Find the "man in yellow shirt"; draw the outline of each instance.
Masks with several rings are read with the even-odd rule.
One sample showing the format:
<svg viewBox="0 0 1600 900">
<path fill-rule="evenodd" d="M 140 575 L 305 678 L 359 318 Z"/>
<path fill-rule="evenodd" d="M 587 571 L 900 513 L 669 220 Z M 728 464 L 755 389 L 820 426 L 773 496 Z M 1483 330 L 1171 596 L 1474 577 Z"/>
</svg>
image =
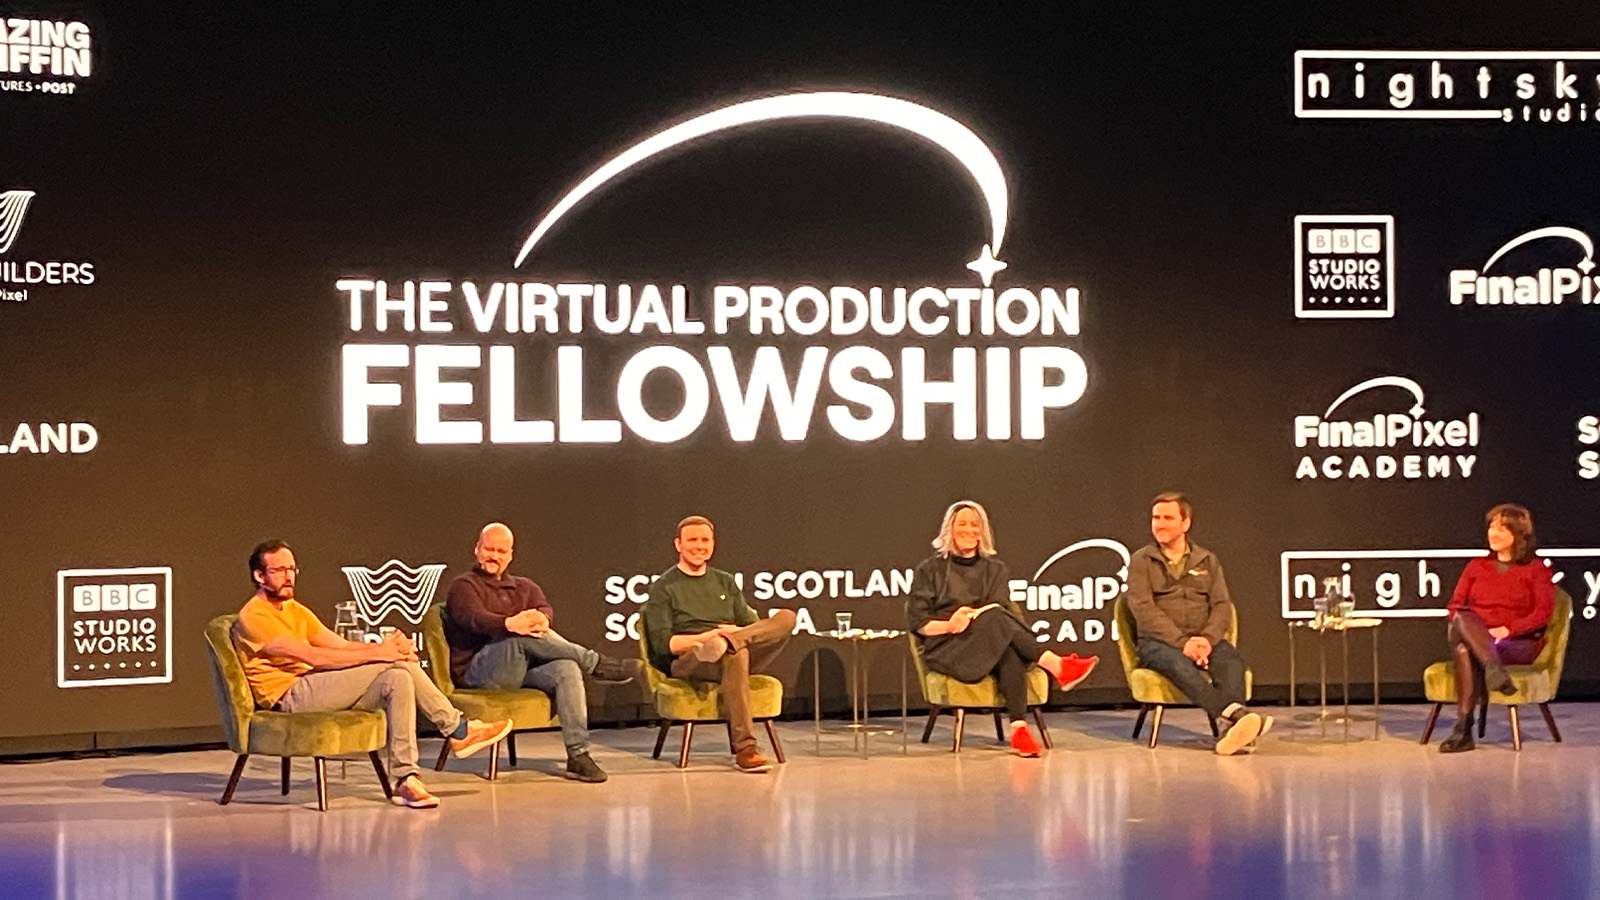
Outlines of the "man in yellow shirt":
<svg viewBox="0 0 1600 900">
<path fill-rule="evenodd" d="M 268 541 L 255 547 L 248 564 L 257 591 L 241 609 L 233 634 L 255 701 L 260 707 L 287 712 L 321 712 L 348 709 L 384 709 L 388 721 L 388 751 L 395 764 L 394 803 L 414 808 L 436 808 L 439 799 L 428 791 L 420 778 L 415 716 L 418 709 L 446 736 L 457 758 L 467 757 L 502 740 L 514 727 L 509 719 L 486 724 L 469 718 L 453 707 L 420 667 L 414 643 L 397 632 L 378 644 L 347 641 L 324 626 L 316 616 L 294 598 L 298 571 L 292 550 L 281 541 Z"/>
</svg>

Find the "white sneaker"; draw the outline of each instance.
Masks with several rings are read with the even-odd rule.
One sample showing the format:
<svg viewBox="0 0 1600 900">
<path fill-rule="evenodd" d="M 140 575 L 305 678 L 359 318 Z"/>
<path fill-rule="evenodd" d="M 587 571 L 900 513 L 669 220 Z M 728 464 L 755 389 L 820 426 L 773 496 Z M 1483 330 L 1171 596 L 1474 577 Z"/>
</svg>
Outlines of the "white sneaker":
<svg viewBox="0 0 1600 900">
<path fill-rule="evenodd" d="M 1253 712 L 1245 712 L 1236 716 L 1228 729 L 1216 742 L 1215 751 L 1218 755 L 1227 756 L 1233 755 L 1254 741 L 1262 732 L 1263 721 L 1261 715 Z"/>
</svg>

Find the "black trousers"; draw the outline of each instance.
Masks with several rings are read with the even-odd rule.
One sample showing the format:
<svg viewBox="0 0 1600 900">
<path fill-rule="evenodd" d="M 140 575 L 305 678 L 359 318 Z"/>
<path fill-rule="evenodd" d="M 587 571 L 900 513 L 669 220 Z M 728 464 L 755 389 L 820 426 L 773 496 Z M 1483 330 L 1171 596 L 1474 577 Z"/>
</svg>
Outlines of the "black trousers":
<svg viewBox="0 0 1600 900">
<path fill-rule="evenodd" d="M 973 620 L 964 632 L 930 638 L 925 642 L 924 659 L 928 667 L 963 682 L 977 682 L 987 675 L 994 675 L 1008 715 L 1013 721 L 1025 720 L 1027 708 L 1027 671 L 1043 654 L 1034 636 L 1023 624 L 999 607 L 986 611 Z"/>
</svg>

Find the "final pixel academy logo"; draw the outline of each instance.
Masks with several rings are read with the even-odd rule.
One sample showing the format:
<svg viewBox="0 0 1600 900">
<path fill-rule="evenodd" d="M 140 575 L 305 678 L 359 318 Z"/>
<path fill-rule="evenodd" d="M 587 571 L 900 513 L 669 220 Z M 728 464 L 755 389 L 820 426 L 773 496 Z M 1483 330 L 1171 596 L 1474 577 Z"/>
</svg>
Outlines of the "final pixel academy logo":
<svg viewBox="0 0 1600 900">
<path fill-rule="evenodd" d="M 1098 641 L 1107 637 L 1116 640 L 1115 621 L 1108 608 L 1125 589 L 1131 555 L 1125 544 L 1113 539 L 1093 538 L 1076 542 L 1054 553 L 1041 564 L 1031 578 L 1008 580 L 1009 598 L 1023 608 L 1029 625 L 1040 642 L 1073 643 Z"/>
<path fill-rule="evenodd" d="M 1301 451 L 1295 470 L 1296 480 L 1339 479 L 1417 480 L 1472 476 L 1477 459 L 1476 453 L 1462 453 L 1457 450 L 1473 450 L 1480 444 L 1480 416 L 1476 411 L 1451 420 L 1426 417 L 1424 390 L 1416 380 L 1399 376 L 1381 376 L 1361 382 L 1340 394 L 1321 415 L 1295 415 L 1293 423 L 1294 446 Z M 1376 412 L 1365 415 L 1335 415 L 1340 408 L 1364 393 L 1385 389 L 1384 397 L 1409 395 L 1411 405 L 1402 411 Z"/>
<path fill-rule="evenodd" d="M 732 442 L 754 442 L 765 421 L 776 420 L 778 439 L 798 443 L 820 428 L 851 442 L 927 439 L 929 408 L 948 413 L 948 438 L 962 443 L 980 438 L 991 441 L 1042 440 L 1049 422 L 1081 398 L 1089 384 L 1085 360 L 1072 345 L 1080 332 L 1082 296 L 1077 286 L 996 286 L 1009 205 L 1007 180 L 991 148 L 965 125 L 940 112 L 910 101 L 870 93 L 802 92 L 735 103 L 673 125 L 617 153 L 568 191 L 536 224 L 511 263 L 520 269 L 585 200 L 661 153 L 728 132 L 797 120 L 869 123 L 930 142 L 948 155 L 970 179 L 986 214 L 987 230 L 976 258 L 966 264 L 979 285 L 844 285 L 711 282 L 703 294 L 677 282 L 555 282 L 530 277 L 456 282 L 361 275 L 336 280 L 353 339 L 342 348 L 342 436 L 346 445 L 368 444 L 372 422 L 387 408 L 405 409 L 415 443 L 521 445 L 622 442 L 626 436 L 648 443 L 673 444 L 719 425 Z M 798 334 L 810 339 L 803 349 L 773 343 L 733 350 L 730 331 L 756 336 Z M 646 382 L 668 386 L 682 400 L 646 403 Z M 596 354 L 618 368 L 596 377 Z M 585 395 L 597 383 L 610 383 L 615 389 Z M 623 342 L 628 352 L 602 352 Z M 457 330 L 478 335 L 464 343 Z"/>
<path fill-rule="evenodd" d="M 1492 253 L 1479 269 L 1454 269 L 1449 274 L 1449 300 L 1452 305 L 1497 306 L 1523 306 L 1558 305 L 1569 301 L 1588 306 L 1600 301 L 1600 275 L 1595 275 L 1594 244 L 1587 233 L 1572 227 L 1552 226 L 1530 230 L 1509 240 Z M 1517 266 L 1518 249 L 1547 238 L 1569 242 L 1582 252 L 1581 258 L 1568 266 Z"/>
</svg>

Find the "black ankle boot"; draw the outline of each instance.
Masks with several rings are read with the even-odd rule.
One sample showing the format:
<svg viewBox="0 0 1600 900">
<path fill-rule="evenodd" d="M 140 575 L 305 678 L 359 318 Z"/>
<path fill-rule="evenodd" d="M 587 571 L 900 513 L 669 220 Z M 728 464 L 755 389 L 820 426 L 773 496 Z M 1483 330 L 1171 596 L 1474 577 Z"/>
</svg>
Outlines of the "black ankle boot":
<svg viewBox="0 0 1600 900">
<path fill-rule="evenodd" d="M 1458 718 L 1449 736 L 1441 742 L 1440 753 L 1451 753 L 1475 750 L 1475 745 L 1472 735 L 1475 717 L 1471 714 Z"/>
<path fill-rule="evenodd" d="M 1513 680 L 1503 666 L 1485 667 L 1485 683 L 1489 689 L 1506 696 L 1514 695 L 1517 689 Z"/>
</svg>

